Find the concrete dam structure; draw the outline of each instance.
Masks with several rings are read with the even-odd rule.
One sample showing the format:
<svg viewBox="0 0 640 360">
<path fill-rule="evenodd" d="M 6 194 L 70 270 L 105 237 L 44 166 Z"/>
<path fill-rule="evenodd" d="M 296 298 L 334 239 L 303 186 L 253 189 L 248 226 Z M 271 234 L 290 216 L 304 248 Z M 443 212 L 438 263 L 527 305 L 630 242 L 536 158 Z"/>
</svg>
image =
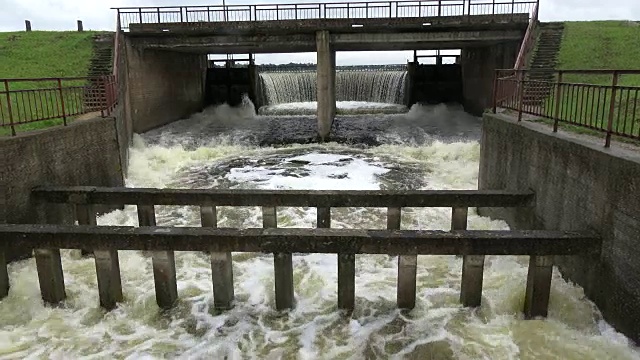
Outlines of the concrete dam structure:
<svg viewBox="0 0 640 360">
<path fill-rule="evenodd" d="M 442 4 L 401 2 L 360 4 L 343 8 L 337 4 L 312 4 L 308 6 L 292 6 L 274 9 L 250 6 L 234 8 L 204 7 L 126 8 L 118 9 L 119 26 L 124 30 L 122 43 L 127 80 L 120 82 L 128 95 L 132 126 L 135 132 L 146 131 L 186 116 L 203 106 L 207 61 L 207 54 L 245 54 L 305 52 L 317 52 L 316 90 L 318 134 L 320 138 L 328 138 L 336 111 L 337 96 L 335 52 L 340 51 L 364 51 L 460 49 L 461 102 L 467 111 L 478 115 L 490 105 L 494 69 L 513 66 L 529 22 L 530 12 L 536 3 L 531 1 L 513 1 L 509 6 L 471 1 L 457 3 L 447 2 Z M 258 79 L 254 73 L 245 77 L 253 84 Z M 150 91 L 146 81 L 155 82 L 154 90 Z M 408 70 L 410 82 L 416 72 Z"/>
<path fill-rule="evenodd" d="M 637 199 L 629 195 L 639 181 L 624 181 L 631 159 L 620 163 L 608 149 L 599 151 L 569 143 L 538 124 L 529 126 L 495 113 L 482 120 L 476 115 L 491 103 L 491 81 L 501 81 L 508 100 L 525 98 L 509 79 L 494 79 L 494 67 L 517 64 L 537 16 L 535 11 L 524 36 L 530 1 L 432 0 L 417 2 L 208 6 L 120 9 L 117 48 L 118 100 L 114 115 L 0 140 L 1 153 L 9 154 L 7 176 L 0 177 L 0 195 L 8 204 L 0 210 L 0 229 L 0 357 L 234 359 L 238 358 L 363 359 L 638 359 L 636 314 L 633 289 Z M 426 64 L 415 58 L 400 68 L 359 71 L 335 65 L 336 50 L 409 48 L 461 48 L 455 62 Z M 313 71 L 274 71 L 256 67 L 212 66 L 206 55 L 230 52 L 317 51 L 318 63 Z M 400 107 L 404 111 L 376 111 L 374 100 Z M 287 106 L 291 113 L 260 114 L 271 106 Z M 10 263 L 14 247 L 33 257 Z M 605 219 L 598 229 L 591 226 L 596 218 Z M 328 142 L 317 143 L 328 128 Z"/>
</svg>

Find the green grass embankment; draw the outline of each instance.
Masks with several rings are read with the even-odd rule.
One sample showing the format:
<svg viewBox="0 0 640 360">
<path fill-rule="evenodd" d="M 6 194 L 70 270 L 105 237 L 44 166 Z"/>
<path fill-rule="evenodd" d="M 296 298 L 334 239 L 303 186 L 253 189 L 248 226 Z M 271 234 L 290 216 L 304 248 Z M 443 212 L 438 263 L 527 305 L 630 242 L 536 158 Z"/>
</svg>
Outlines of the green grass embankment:
<svg viewBox="0 0 640 360">
<path fill-rule="evenodd" d="M 640 70 L 640 21 L 590 21 L 588 22 L 566 22 L 560 50 L 558 56 L 558 69 L 569 70 L 609 69 L 614 70 Z M 594 87 L 578 92 L 576 88 L 566 87 L 563 96 L 565 103 L 562 112 L 578 115 L 573 121 L 599 128 L 606 128 L 609 113 L 611 93 Z M 635 90 L 622 90 L 616 97 L 616 102 L 613 126 L 615 130 L 636 136 L 640 136 L 640 98 Z M 565 74 L 562 82 L 601 85 L 612 85 L 612 75 Z M 626 86 L 640 86 L 640 75 L 620 75 L 617 85 Z M 571 127 L 571 129 L 602 136 L 601 133 L 582 128 Z M 556 103 L 550 98 L 546 105 L 553 111 Z"/>
<path fill-rule="evenodd" d="M 79 32 L 75 31 L 61 32 L 35 31 L 31 32 L 10 32 L 0 33 L 0 79 L 13 78 L 45 78 L 68 77 L 82 77 L 87 76 L 93 49 L 92 37 L 97 33 L 92 31 Z M 10 90 L 20 90 L 40 88 L 53 88 L 57 87 L 57 82 L 10 82 Z M 25 131 L 43 128 L 62 123 L 62 119 L 54 119 L 17 126 L 16 131 Z M 54 104 L 49 104 L 49 110 L 43 109 L 38 115 L 53 113 Z M 7 102 L 5 95 L 0 100 L 3 111 L 7 111 Z M 0 135 L 10 134 L 10 129 L 6 127 L 0 127 Z M 30 111 L 30 109 L 12 109 L 15 111 Z M 0 91 L 4 91 L 4 83 L 0 83 Z M 19 97 L 30 100 L 26 94 Z M 17 100 L 14 94 L 12 104 Z M 35 100 L 35 94 L 31 94 L 32 99 Z M 69 85 L 76 85 L 73 83 L 65 83 Z M 78 85 L 82 85 L 81 81 Z"/>
</svg>

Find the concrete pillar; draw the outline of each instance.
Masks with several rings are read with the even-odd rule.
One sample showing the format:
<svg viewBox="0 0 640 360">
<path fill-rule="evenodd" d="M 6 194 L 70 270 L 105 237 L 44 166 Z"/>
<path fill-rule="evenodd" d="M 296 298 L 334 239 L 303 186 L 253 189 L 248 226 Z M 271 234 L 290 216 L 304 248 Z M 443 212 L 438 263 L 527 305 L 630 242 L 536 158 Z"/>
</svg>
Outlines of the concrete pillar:
<svg viewBox="0 0 640 360">
<path fill-rule="evenodd" d="M 26 32 L 30 32 L 32 31 L 31 22 L 29 20 L 25 20 L 25 28 Z"/>
<path fill-rule="evenodd" d="M 77 20 L 77 31 L 79 32 L 83 32 L 83 22 L 81 20 Z"/>
<path fill-rule="evenodd" d="M 277 310 L 292 309 L 295 305 L 295 301 L 293 280 L 292 253 L 274 253 L 274 281 L 276 297 L 276 306 Z M 277 228 L 277 212 L 275 207 L 263 207 L 262 210 L 264 228 Z"/>
<path fill-rule="evenodd" d="M 58 304 L 66 298 L 65 286 L 60 253 L 60 249 L 36 249 L 34 252 L 38 276 L 42 299 L 47 303 L 52 304 Z M 38 207 L 38 222 L 46 224 L 65 224 L 71 220 L 71 209 L 68 205 L 40 204 Z"/>
<path fill-rule="evenodd" d="M 338 308 L 344 310 L 353 311 L 355 303 L 355 254 L 340 253 L 337 255 L 338 269 Z"/>
<path fill-rule="evenodd" d="M 416 282 L 417 260 L 417 255 L 399 255 L 398 260 L 397 291 L 397 306 L 402 309 L 412 309 L 415 307 L 416 293 Z M 395 207 L 391 207 L 387 209 L 387 230 L 399 230 L 401 223 L 401 208 Z"/>
<path fill-rule="evenodd" d="M 475 307 L 480 306 L 482 294 L 483 274 L 485 256 L 481 255 L 465 255 L 463 259 L 460 300 L 464 307 Z M 452 208 L 452 230 L 467 230 L 468 207 Z"/>
<path fill-rule="evenodd" d="M 329 31 L 324 30 L 316 32 L 317 58 L 317 109 L 318 135 L 323 141 L 328 139 L 336 110 L 335 97 L 335 52 L 331 48 Z"/>
<path fill-rule="evenodd" d="M 160 308 L 165 309 L 169 309 L 174 305 L 178 298 L 177 289 L 177 284 L 174 251 L 154 251 L 152 254 L 152 260 L 157 303 Z M 138 205 L 138 214 L 139 226 L 156 226 L 155 211 L 153 205 Z"/>
<path fill-rule="evenodd" d="M 7 265 L 6 256 L 4 251 L 0 251 L 0 300 L 7 296 L 9 292 L 9 288 L 10 286 L 9 282 Z"/>
<path fill-rule="evenodd" d="M 529 319 L 537 317 L 546 317 L 548 312 L 548 305 L 549 301 L 552 275 L 553 265 L 553 256 L 531 256 L 529 264 L 524 305 L 524 310 L 525 318 Z"/>
<path fill-rule="evenodd" d="M 210 257 L 211 257 L 212 279 L 214 298 L 214 308 L 221 310 L 231 309 L 233 307 L 234 293 L 232 258 L 231 252 L 211 252 Z M 215 206 L 203 206 L 201 209 L 201 223 L 202 227 L 208 227 L 217 228 L 217 211 Z"/>
<path fill-rule="evenodd" d="M 117 305 L 117 303 L 123 301 L 123 297 L 119 264 L 118 252 L 115 248 L 108 250 L 99 250 L 93 251 L 95 262 L 100 303 L 101 307 L 110 310 L 114 309 Z M 92 205 L 76 205 L 76 214 L 79 225 L 96 226 L 96 213 Z"/>
</svg>

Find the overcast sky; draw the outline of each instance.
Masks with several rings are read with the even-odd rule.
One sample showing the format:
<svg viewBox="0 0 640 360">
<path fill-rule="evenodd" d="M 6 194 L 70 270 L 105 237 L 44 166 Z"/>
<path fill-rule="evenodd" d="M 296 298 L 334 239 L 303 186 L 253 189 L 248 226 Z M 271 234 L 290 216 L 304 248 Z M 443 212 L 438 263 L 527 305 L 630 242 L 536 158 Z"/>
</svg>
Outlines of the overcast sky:
<svg viewBox="0 0 640 360">
<path fill-rule="evenodd" d="M 0 0 L 0 31 L 19 31 L 24 29 L 24 19 L 30 19 L 33 30 L 75 30 L 76 20 L 83 20 L 85 29 L 100 30 L 113 30 L 115 26 L 115 11 L 109 9 L 113 7 L 138 6 L 209 5 L 219 5 L 222 1 L 210 0 L 111 0 Z M 540 0 L 540 21 L 585 20 L 608 20 L 612 19 L 640 21 L 640 0 Z M 374 56 L 370 53 L 341 52 L 337 54 L 337 64 L 403 63 L 411 56 L 409 52 L 378 53 Z M 258 63 L 271 62 L 315 62 L 315 54 L 281 54 L 279 55 L 259 55 L 256 59 Z M 280 0 L 226 0 L 227 5 L 256 3 L 319 2 L 299 0 L 292 1 Z"/>
</svg>

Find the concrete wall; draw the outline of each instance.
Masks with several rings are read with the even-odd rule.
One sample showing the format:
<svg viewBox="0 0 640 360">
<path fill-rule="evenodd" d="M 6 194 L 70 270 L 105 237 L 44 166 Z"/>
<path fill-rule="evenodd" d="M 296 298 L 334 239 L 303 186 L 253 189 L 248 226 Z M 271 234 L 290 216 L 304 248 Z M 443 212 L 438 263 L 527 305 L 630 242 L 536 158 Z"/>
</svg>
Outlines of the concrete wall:
<svg viewBox="0 0 640 360">
<path fill-rule="evenodd" d="M 126 80 L 124 84 L 127 97 L 133 132 L 138 133 L 144 132 L 190 115 L 202 109 L 204 86 L 207 64 L 206 56 L 201 54 L 194 54 L 166 51 L 143 49 L 132 46 L 128 37 L 124 35 L 126 70 Z"/>
<path fill-rule="evenodd" d="M 75 122 L 66 127 L 57 127 L 37 132 L 27 133 L 12 137 L 0 137 L 0 152 L 2 160 L 2 174 L 0 182 L 0 223 L 36 223 L 38 219 L 35 203 L 30 194 L 33 187 L 44 185 L 83 185 L 106 186 L 123 186 L 123 178 L 116 123 L 114 118 L 97 118 Z M 8 254 L 8 261 L 27 255 L 24 251 L 14 251 Z M 70 217 L 60 219 L 68 222 Z"/>
<path fill-rule="evenodd" d="M 602 139 L 590 139 L 572 134 L 554 134 L 549 127 L 538 124 L 523 122 L 519 124 L 512 119 L 501 115 L 485 114 L 482 135 L 479 189 L 533 190 L 536 194 L 535 213 L 518 210 L 490 211 L 482 208 L 480 213 L 506 219 L 513 228 L 529 228 L 571 230 L 593 230 L 601 234 L 603 241 L 602 255 L 596 258 L 576 257 L 556 257 L 556 263 L 564 276 L 582 286 L 587 296 L 595 302 L 608 322 L 636 341 L 640 340 L 640 272 L 640 164 L 640 153 L 622 149 L 614 144 L 611 149 L 604 149 Z"/>
<path fill-rule="evenodd" d="M 466 111 L 475 115 L 481 115 L 484 110 L 492 106 L 492 93 L 495 69 L 510 69 L 514 66 L 520 46 L 520 42 L 505 42 L 494 45 L 462 48 L 461 59 L 463 83 L 463 103 Z"/>
</svg>

